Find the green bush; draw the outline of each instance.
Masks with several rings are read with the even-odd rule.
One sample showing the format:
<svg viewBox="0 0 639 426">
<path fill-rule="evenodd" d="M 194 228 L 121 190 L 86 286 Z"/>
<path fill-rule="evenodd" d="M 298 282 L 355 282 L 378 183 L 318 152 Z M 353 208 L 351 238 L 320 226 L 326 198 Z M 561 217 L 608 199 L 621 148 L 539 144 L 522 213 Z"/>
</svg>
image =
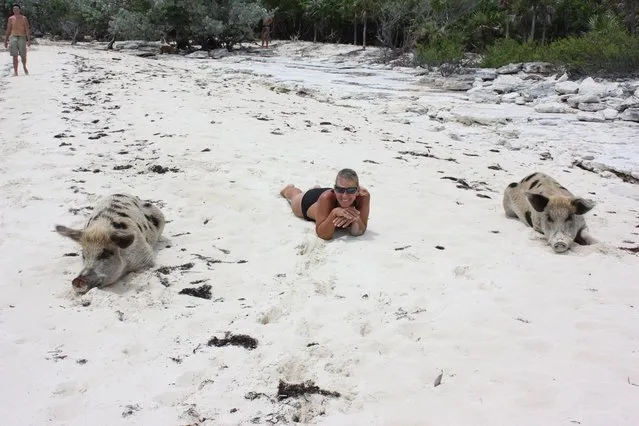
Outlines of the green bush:
<svg viewBox="0 0 639 426">
<path fill-rule="evenodd" d="M 639 37 L 630 35 L 620 26 L 611 25 L 600 29 L 596 29 L 580 37 L 570 37 L 558 40 L 550 44 L 544 45 L 529 43 L 523 44 L 511 39 L 503 39 L 488 48 L 482 64 L 485 67 L 497 67 L 511 63 L 537 61 L 543 61 L 566 67 L 567 70 L 574 73 L 607 74 L 635 72 L 639 69 Z"/>
<path fill-rule="evenodd" d="M 495 68 L 511 63 L 528 62 L 541 60 L 542 56 L 540 46 L 535 43 L 522 43 L 510 38 L 497 40 L 493 45 L 488 47 L 481 66 Z"/>
<path fill-rule="evenodd" d="M 416 65 L 423 65 L 438 66 L 444 63 L 457 63 L 463 58 L 464 50 L 464 46 L 461 40 L 457 37 L 451 36 L 453 37 L 439 37 L 430 42 L 428 45 L 420 44 L 416 44 L 415 61 Z"/>
<path fill-rule="evenodd" d="M 557 41 L 548 46 L 545 56 L 549 62 L 565 65 L 571 71 L 577 73 L 619 73 L 636 72 L 639 68 L 639 37 L 629 35 L 623 30 L 615 30 L 613 31 L 593 31 L 582 37 L 571 37 Z"/>
</svg>

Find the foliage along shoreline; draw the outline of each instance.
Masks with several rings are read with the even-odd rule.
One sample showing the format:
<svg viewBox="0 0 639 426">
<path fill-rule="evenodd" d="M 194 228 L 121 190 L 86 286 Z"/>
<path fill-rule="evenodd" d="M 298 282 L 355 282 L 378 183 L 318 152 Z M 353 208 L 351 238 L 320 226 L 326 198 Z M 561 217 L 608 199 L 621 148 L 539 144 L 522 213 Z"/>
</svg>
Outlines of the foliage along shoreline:
<svg viewBox="0 0 639 426">
<path fill-rule="evenodd" d="M 43 0 L 24 0 L 18 2 L 29 19 L 35 35 L 47 35 L 74 42 L 85 39 L 104 40 L 164 40 L 181 50 L 192 51 L 194 44 L 205 50 L 224 48 L 230 51 L 240 43 L 259 39 L 263 19 L 274 17 L 271 38 L 349 44 L 365 47 L 369 45 L 385 48 L 387 60 L 414 52 L 414 65 L 437 66 L 444 64 L 461 64 L 466 51 L 483 56 L 481 67 L 497 67 L 511 63 L 540 61 L 553 63 L 576 75 L 621 75 L 636 72 L 639 68 L 639 0 Z M 13 1 L 4 0 L 4 17 L 9 16 Z"/>
</svg>

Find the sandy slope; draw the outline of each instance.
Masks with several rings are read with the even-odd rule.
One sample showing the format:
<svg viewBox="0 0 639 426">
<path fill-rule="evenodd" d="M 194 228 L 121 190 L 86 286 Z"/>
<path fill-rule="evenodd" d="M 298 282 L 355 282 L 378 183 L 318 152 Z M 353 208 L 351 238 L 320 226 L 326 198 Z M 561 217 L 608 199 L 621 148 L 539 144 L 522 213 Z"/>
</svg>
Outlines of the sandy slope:
<svg viewBox="0 0 639 426">
<path fill-rule="evenodd" d="M 639 327 L 638 257 L 616 247 L 639 245 L 639 187 L 569 167 L 558 149 L 556 162 L 541 161 L 536 150 L 509 151 L 497 143 L 503 128 L 437 122 L 394 106 L 401 101 L 352 101 L 350 107 L 271 89 L 264 77 L 235 73 L 215 62 L 163 58 L 159 61 L 62 46 L 40 46 L 31 52 L 31 77 L 4 78 L 0 114 L 0 262 L 3 280 L 0 298 L 0 338 L 1 416 L 4 425 L 74 424 L 192 424 L 223 425 L 303 422 L 336 425 L 548 424 L 629 425 L 639 424 Z M 127 191 L 160 203 L 169 222 L 157 258 L 157 267 L 193 263 L 192 268 L 163 275 L 150 271 L 128 277 L 123 284 L 76 297 L 69 283 L 80 266 L 77 247 L 52 232 L 54 224 L 82 225 L 91 204 L 102 194 Z M 556 256 L 531 229 L 502 215 L 501 190 L 534 169 L 552 173 L 574 192 L 592 197 L 599 204 L 587 220 L 594 236 L 603 242 Z M 360 239 L 342 237 L 327 243 L 316 238 L 311 224 L 294 218 L 277 192 L 288 181 L 304 187 L 330 184 L 337 169 L 353 166 L 373 195 L 369 232 Z M 310 379 L 323 389 L 341 392 L 340 398 L 318 396 L 277 401 L 278 380 L 298 383 Z M 259 340 L 257 349 L 207 347 L 206 341 L 227 331 L 249 335 Z M 177 293 L 198 279 L 213 286 L 213 298 L 206 301 Z M 447 177 L 462 178 L 483 191 L 458 189 Z M 455 158 L 455 162 L 415 156 L 401 151 L 427 152 L 440 158 Z M 154 165 L 175 169 L 162 174 L 148 171 Z M 205 263 L 196 254 L 230 263 Z M 432 385 L 442 371 L 442 386 Z M 497 162 L 503 170 L 488 169 Z"/>
</svg>

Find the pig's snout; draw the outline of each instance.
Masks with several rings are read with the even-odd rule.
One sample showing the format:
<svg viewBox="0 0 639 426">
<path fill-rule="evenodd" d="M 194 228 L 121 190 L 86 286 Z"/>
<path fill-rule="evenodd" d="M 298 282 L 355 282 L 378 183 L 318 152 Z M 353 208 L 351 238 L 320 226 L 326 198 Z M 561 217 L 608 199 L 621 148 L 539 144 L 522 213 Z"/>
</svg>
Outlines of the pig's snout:
<svg viewBox="0 0 639 426">
<path fill-rule="evenodd" d="M 73 287 L 76 288 L 81 288 L 87 286 L 87 281 L 84 277 L 80 276 L 74 278 L 72 282 Z"/>
<path fill-rule="evenodd" d="M 561 242 L 556 242 L 552 245 L 553 249 L 556 253 L 562 253 L 568 250 L 569 246 L 567 243 L 560 241 Z"/>
<path fill-rule="evenodd" d="M 99 280 L 97 274 L 93 271 L 82 272 L 82 273 L 72 280 L 72 285 L 75 291 L 81 293 L 86 293 L 92 288 L 99 286 Z"/>
</svg>

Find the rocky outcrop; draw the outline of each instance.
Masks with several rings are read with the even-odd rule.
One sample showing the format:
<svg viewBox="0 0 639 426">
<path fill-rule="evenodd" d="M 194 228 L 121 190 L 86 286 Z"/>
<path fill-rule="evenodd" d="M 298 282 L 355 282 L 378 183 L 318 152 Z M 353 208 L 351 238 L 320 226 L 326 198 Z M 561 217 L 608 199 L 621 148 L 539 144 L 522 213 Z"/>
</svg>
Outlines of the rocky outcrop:
<svg viewBox="0 0 639 426">
<path fill-rule="evenodd" d="M 620 120 L 629 121 L 638 122 L 639 124 L 639 108 L 629 108 L 619 115 Z"/>
<path fill-rule="evenodd" d="M 504 103 L 532 106 L 536 113 L 551 114 L 575 114 L 578 121 L 599 122 L 618 120 L 639 122 L 639 80 L 621 82 L 596 81 L 591 76 L 578 81 L 570 81 L 568 74 L 549 74 L 558 71 L 552 64 L 540 62 L 510 64 L 496 69 L 476 69 L 474 75 L 455 76 L 448 78 L 433 76 L 425 78 L 428 85 L 451 91 L 466 91 L 470 102 L 499 104 Z"/>
</svg>

